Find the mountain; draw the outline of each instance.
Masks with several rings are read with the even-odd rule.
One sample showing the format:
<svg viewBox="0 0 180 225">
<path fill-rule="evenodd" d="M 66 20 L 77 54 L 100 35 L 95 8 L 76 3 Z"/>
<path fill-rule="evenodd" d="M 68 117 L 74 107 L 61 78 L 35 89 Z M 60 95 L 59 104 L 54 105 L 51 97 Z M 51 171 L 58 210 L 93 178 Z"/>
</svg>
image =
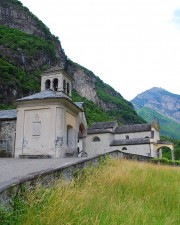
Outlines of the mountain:
<svg viewBox="0 0 180 225">
<path fill-rule="evenodd" d="M 142 107 L 141 109 L 137 110 L 138 114 L 148 122 L 150 122 L 155 118 L 157 118 L 160 124 L 161 130 L 161 135 L 164 136 L 170 137 L 176 139 L 180 139 L 180 123 L 177 123 L 175 120 L 171 119 L 163 114 L 159 113 L 156 111 L 150 108 L 146 107 Z"/>
<path fill-rule="evenodd" d="M 180 95 L 174 94 L 167 91 L 161 88 L 155 87 L 152 88 L 138 95 L 131 101 L 133 105 L 134 105 L 136 109 L 140 109 L 145 106 L 146 107 L 148 107 L 173 119 L 180 123 Z"/>
<path fill-rule="evenodd" d="M 120 94 L 107 84 L 106 84 L 91 71 L 76 63 L 68 59 L 62 47 L 59 39 L 52 34 L 45 24 L 29 11 L 29 9 L 23 6 L 21 2 L 17 0 L 1 0 L 0 3 L 0 108 L 2 109 L 14 107 L 11 105 L 15 99 L 40 91 L 40 74 L 45 70 L 57 64 L 74 77 L 73 90 L 73 101 L 85 101 L 85 111 L 89 125 L 90 124 L 97 121 L 118 120 L 119 123 L 126 124 L 140 123 L 145 122 L 136 112 L 132 104 L 124 99 Z"/>
<path fill-rule="evenodd" d="M 136 109 L 138 114 L 148 122 L 152 121 L 153 117 L 158 119 L 161 126 L 161 135 L 162 135 L 177 139 L 180 139 L 180 95 L 174 94 L 167 91 L 161 88 L 154 87 L 138 95 L 131 101 L 134 106 Z"/>
</svg>

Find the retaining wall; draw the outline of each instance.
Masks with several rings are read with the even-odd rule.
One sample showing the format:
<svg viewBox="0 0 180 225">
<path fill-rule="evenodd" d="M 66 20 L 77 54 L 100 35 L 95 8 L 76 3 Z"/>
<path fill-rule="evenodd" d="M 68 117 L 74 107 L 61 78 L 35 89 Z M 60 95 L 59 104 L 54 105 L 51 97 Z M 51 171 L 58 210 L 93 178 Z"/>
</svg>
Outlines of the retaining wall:
<svg viewBox="0 0 180 225">
<path fill-rule="evenodd" d="M 57 168 L 52 168 L 45 170 L 36 172 L 31 174 L 27 174 L 26 176 L 13 178 L 7 182 L 0 185 L 0 203 L 5 206 L 7 207 L 11 207 L 11 201 L 13 197 L 14 197 L 23 190 L 28 188 L 32 188 L 36 186 L 37 185 L 52 186 L 57 180 L 57 179 L 62 178 L 67 180 L 71 180 L 77 170 L 83 170 L 81 169 L 88 167 L 86 166 L 92 165 L 96 166 L 103 159 L 108 155 L 114 158 L 124 158 L 133 160 L 144 161 L 148 162 L 153 158 L 144 156 L 129 154 L 117 150 L 104 154 L 103 154 L 92 157 L 85 158 L 80 162 L 73 163 L 69 165 L 64 166 L 60 166 Z"/>
</svg>

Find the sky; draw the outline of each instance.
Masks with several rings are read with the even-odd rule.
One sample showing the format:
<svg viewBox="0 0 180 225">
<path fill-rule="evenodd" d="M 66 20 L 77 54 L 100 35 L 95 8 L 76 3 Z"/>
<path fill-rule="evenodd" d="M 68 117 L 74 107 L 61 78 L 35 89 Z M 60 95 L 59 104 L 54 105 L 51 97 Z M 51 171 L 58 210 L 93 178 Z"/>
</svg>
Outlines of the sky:
<svg viewBox="0 0 180 225">
<path fill-rule="evenodd" d="M 19 0 L 33 13 L 41 20 L 43 21 L 54 35 L 59 37 L 63 48 L 68 58 L 92 71 L 106 83 L 110 85 L 126 99 L 131 100 L 142 92 L 153 87 L 160 87 L 176 94 L 180 94 L 180 0 L 49 0 Z"/>
</svg>

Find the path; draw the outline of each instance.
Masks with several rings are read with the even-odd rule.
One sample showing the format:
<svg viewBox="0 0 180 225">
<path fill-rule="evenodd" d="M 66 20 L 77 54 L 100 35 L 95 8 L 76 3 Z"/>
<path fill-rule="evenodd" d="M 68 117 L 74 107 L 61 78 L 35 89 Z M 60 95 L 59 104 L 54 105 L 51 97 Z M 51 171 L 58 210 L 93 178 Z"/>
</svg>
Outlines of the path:
<svg viewBox="0 0 180 225">
<path fill-rule="evenodd" d="M 85 161 L 83 160 L 86 158 L 77 158 L 73 157 L 71 158 L 66 158 L 46 159 L 29 159 L 9 158 L 0 158 L 0 188 L 6 185 L 12 181 L 15 180 L 19 180 L 26 176 L 31 174 L 32 173 L 36 173 L 45 170 L 49 169 L 53 169 L 62 167 L 73 164 L 77 162 Z"/>
</svg>

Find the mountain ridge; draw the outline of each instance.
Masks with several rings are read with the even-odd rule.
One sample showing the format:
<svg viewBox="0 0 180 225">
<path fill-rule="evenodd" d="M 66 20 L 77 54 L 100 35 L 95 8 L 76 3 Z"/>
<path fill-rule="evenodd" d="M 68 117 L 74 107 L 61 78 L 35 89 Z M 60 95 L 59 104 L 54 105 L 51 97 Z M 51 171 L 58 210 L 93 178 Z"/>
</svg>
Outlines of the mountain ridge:
<svg viewBox="0 0 180 225">
<path fill-rule="evenodd" d="M 148 122 L 149 122 L 154 118 L 158 119 L 160 123 L 161 129 L 161 135 L 176 139 L 180 139 L 180 95 L 174 94 L 162 88 L 154 87 L 150 89 L 143 92 L 139 94 L 131 101 L 135 108 L 138 114 Z"/>
<path fill-rule="evenodd" d="M 45 70 L 58 64 L 60 66 L 67 72 L 74 77 L 74 81 L 73 86 L 76 93 L 75 98 L 81 99 L 85 98 L 88 106 L 87 110 L 90 114 L 96 107 L 99 108 L 97 115 L 104 111 L 104 117 L 96 116 L 102 120 L 116 120 L 120 123 L 125 124 L 141 123 L 145 122 L 136 112 L 132 104 L 126 100 L 116 91 L 111 87 L 105 83 L 91 71 L 76 63 L 68 59 L 64 51 L 58 38 L 51 34 L 50 30 L 19 1 L 17 0 L 1 0 L 0 5 L 0 61 L 1 59 L 0 68 L 1 73 L 0 82 L 0 108 L 6 108 L 11 107 L 13 100 L 40 91 L 40 74 Z M 94 116 L 91 122 L 95 122 L 96 118 Z"/>
<path fill-rule="evenodd" d="M 141 109 L 143 107 L 148 107 L 163 114 L 164 114 L 170 118 L 173 119 L 179 123 L 180 123 L 180 95 L 171 93 L 171 92 L 164 90 L 166 89 L 155 87 L 152 88 L 143 92 L 139 94 L 133 99 L 132 98 L 131 102 L 137 110 Z"/>
</svg>

